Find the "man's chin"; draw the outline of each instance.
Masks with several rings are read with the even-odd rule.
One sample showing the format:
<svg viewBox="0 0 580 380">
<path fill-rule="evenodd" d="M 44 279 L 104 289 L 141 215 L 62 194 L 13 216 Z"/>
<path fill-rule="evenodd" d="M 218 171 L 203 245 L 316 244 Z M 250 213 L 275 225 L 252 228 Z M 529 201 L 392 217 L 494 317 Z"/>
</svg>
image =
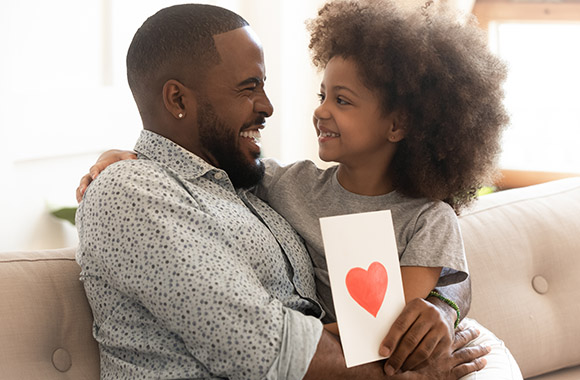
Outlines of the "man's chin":
<svg viewBox="0 0 580 380">
<path fill-rule="evenodd" d="M 255 159 L 251 162 L 247 162 L 244 164 L 235 165 L 231 168 L 223 169 L 227 172 L 230 179 L 235 188 L 245 189 L 253 187 L 259 183 L 263 179 L 265 172 L 265 167 L 262 161 L 258 159 Z"/>
</svg>

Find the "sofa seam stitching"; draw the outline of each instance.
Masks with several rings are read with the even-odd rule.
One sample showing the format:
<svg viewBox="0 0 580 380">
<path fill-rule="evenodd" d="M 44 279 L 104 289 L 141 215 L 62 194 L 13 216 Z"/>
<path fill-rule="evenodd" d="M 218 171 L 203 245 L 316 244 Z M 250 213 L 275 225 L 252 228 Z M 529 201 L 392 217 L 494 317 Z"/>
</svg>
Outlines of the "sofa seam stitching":
<svg viewBox="0 0 580 380">
<path fill-rule="evenodd" d="M 522 199 L 518 199 L 505 203 L 499 204 L 486 208 L 479 210 L 474 211 L 464 215 L 460 215 L 460 219 L 468 217 L 472 215 L 476 215 L 482 212 L 499 208 L 527 201 L 541 199 L 563 194 L 573 191 L 579 191 L 580 187 L 575 187 L 570 189 L 564 190 L 559 191 L 561 192 L 547 194 L 542 196 L 537 195 L 532 197 Z"/>
</svg>

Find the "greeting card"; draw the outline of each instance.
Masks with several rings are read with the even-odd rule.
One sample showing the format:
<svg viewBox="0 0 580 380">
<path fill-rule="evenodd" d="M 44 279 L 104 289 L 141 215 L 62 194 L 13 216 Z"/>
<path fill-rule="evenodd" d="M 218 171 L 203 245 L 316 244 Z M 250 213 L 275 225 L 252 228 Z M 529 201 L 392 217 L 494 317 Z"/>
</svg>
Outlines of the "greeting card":
<svg viewBox="0 0 580 380">
<path fill-rule="evenodd" d="M 322 218 L 320 222 L 336 315 L 342 344 L 347 366 L 350 367 L 382 359 L 378 352 L 381 342 L 405 305 L 398 254 L 391 214 L 389 210 Z"/>
</svg>

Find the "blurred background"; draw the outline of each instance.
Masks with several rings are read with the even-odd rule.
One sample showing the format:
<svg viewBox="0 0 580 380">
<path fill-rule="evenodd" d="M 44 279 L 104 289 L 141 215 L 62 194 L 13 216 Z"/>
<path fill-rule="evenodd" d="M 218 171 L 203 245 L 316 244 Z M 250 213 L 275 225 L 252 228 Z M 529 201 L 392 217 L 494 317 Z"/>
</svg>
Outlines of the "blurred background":
<svg viewBox="0 0 580 380">
<path fill-rule="evenodd" d="M 146 18 L 161 8 L 183 2 L 163 0 L 28 0 L 0 0 L 0 251 L 74 246 L 77 242 L 76 231 L 72 225 L 51 215 L 52 210 L 76 205 L 74 193 L 80 178 L 103 151 L 111 148 L 132 149 L 141 129 L 139 116 L 126 81 L 125 54 L 134 33 Z M 503 153 L 500 161 L 502 168 L 534 171 L 580 173 L 580 155 L 578 145 L 580 138 L 580 1 L 448 0 L 464 12 L 474 12 L 489 35 L 491 48 L 509 62 L 510 74 L 506 87 L 506 104 L 513 120 L 503 140 Z M 315 16 L 323 0 L 217 0 L 204 2 L 231 9 L 246 18 L 263 41 L 267 70 L 266 90 L 275 108 L 274 115 L 268 120 L 262 141 L 264 155 L 285 162 L 308 158 L 322 165 L 317 156 L 317 144 L 311 121 L 312 111 L 317 103 L 320 77 L 310 62 L 304 20 Z M 401 6 L 412 9 L 422 5 L 424 1 L 400 0 Z"/>
</svg>

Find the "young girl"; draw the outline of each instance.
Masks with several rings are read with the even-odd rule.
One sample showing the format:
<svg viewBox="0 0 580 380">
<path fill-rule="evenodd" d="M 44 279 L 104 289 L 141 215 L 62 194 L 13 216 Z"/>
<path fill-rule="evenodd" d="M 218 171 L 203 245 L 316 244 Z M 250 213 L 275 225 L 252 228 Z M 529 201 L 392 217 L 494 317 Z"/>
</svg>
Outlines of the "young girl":
<svg viewBox="0 0 580 380">
<path fill-rule="evenodd" d="M 361 1 L 333 1 L 326 4 L 309 24 L 313 62 L 324 74 L 320 89 L 320 104 L 314 111 L 314 125 L 318 138 L 320 159 L 339 163 L 324 171 L 308 160 L 282 167 L 273 160 L 265 160 L 267 173 L 255 192 L 288 220 L 305 240 L 314 264 L 319 298 L 327 314 L 326 322 L 335 322 L 335 316 L 319 224 L 319 217 L 391 209 L 400 259 L 405 298 L 408 302 L 416 298 L 426 298 L 434 287 L 460 282 L 467 278 L 467 266 L 456 214 L 475 199 L 477 189 L 491 182 L 499 149 L 500 133 L 508 121 L 502 102 L 501 85 L 506 76 L 505 66 L 487 50 L 484 36 L 472 20 L 463 25 L 452 12 L 428 2 L 419 12 L 402 13 L 388 0 L 365 0 Z M 488 358 L 488 366 L 476 375 L 496 379 L 522 379 L 512 355 L 499 342 Z M 135 157 L 130 153 L 112 151 L 103 155 L 97 170 L 116 160 Z M 400 368 L 389 368 L 386 373 L 390 374 Z"/>
</svg>

